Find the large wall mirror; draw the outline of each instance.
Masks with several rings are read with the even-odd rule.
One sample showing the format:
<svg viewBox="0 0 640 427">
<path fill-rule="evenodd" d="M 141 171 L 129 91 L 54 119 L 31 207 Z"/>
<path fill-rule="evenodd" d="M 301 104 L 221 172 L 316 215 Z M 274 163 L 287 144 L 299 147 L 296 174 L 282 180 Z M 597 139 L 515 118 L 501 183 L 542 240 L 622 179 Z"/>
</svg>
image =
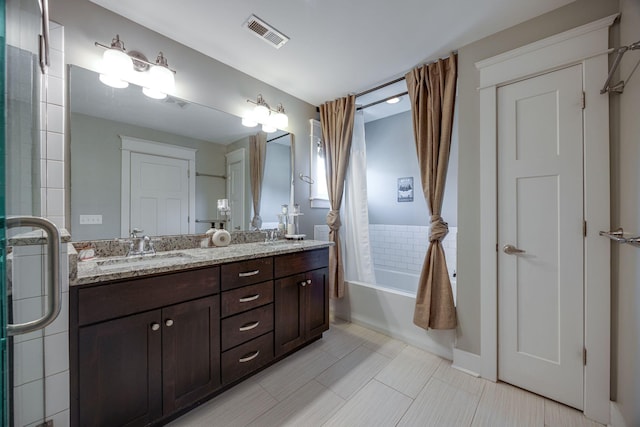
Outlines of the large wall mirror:
<svg viewBox="0 0 640 427">
<path fill-rule="evenodd" d="M 165 192 L 178 181 L 171 172 L 177 169 L 170 165 L 163 169 L 146 168 L 134 157 L 123 167 L 123 140 L 154 144 L 166 152 L 167 162 L 172 163 L 173 152 L 195 152 L 195 170 L 188 173 L 190 191 L 196 202 L 187 214 L 191 232 L 202 233 L 211 227 L 211 221 L 220 218 L 217 208 L 217 200 L 233 197 L 240 198 L 232 203 L 243 205 L 243 211 L 232 209 L 232 215 L 236 214 L 235 226 L 226 225 L 228 229 L 248 230 L 252 212 L 251 193 L 249 173 L 249 136 L 255 134 L 259 129 L 242 127 L 239 117 L 205 106 L 170 96 L 162 100 L 151 99 L 143 95 L 141 88 L 132 84 L 122 89 L 112 88 L 100 83 L 98 73 L 76 66 L 69 66 L 70 154 L 70 203 L 71 233 L 73 241 L 126 237 L 123 218 L 130 214 L 135 201 L 128 198 L 138 197 L 137 205 L 145 217 L 154 217 L 151 199 L 133 188 L 127 197 L 121 186 L 131 175 L 130 185 L 140 185 L 152 192 L 157 189 Z M 268 143 L 262 194 L 261 214 L 266 226 L 275 220 L 281 204 L 293 202 L 293 136 L 281 131 L 267 136 Z M 179 214 L 171 195 L 165 205 L 154 207 L 162 214 L 150 221 L 145 234 L 151 235 L 184 233 L 183 229 L 173 227 L 172 214 Z M 244 155 L 244 166 L 235 171 L 244 171 L 244 176 L 238 176 L 235 188 L 230 182 L 227 158 L 237 154 Z M 154 232 L 155 222 L 169 222 L 169 228 L 162 232 Z M 130 227 L 136 227 L 132 219 Z"/>
</svg>

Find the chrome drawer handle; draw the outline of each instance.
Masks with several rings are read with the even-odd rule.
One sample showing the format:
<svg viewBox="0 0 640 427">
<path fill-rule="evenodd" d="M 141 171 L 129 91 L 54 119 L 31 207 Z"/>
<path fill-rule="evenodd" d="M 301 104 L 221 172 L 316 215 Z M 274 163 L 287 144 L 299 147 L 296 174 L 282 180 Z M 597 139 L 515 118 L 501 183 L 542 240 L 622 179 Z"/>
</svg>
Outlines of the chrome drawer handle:
<svg viewBox="0 0 640 427">
<path fill-rule="evenodd" d="M 241 277 L 248 277 L 253 276 L 259 274 L 260 270 L 254 270 L 254 271 L 239 273 L 238 276 Z"/>
<path fill-rule="evenodd" d="M 259 349 L 258 351 L 257 349 L 252 355 L 243 357 L 239 359 L 239 362 L 242 363 L 248 362 L 256 358 L 260 353 Z"/>
<path fill-rule="evenodd" d="M 256 321 L 256 322 L 250 324 L 246 324 L 240 327 L 239 330 L 241 332 L 248 331 L 253 329 L 257 327 L 260 323 L 260 321 Z"/>
<path fill-rule="evenodd" d="M 240 298 L 239 301 L 241 303 L 249 302 L 257 300 L 260 296 L 260 294 L 257 294 L 252 296 Z"/>
</svg>

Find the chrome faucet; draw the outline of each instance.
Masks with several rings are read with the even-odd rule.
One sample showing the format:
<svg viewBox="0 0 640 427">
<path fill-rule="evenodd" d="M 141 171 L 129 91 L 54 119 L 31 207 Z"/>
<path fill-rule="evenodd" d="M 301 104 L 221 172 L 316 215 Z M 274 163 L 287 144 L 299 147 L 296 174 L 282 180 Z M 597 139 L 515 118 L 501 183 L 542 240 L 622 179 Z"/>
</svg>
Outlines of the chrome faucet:
<svg viewBox="0 0 640 427">
<path fill-rule="evenodd" d="M 155 249 L 151 240 L 149 236 L 145 235 L 140 237 L 138 234 L 143 232 L 143 230 L 134 227 L 130 235 L 132 239 L 129 246 L 129 250 L 126 256 L 131 256 L 151 254 L 155 254 Z"/>
</svg>

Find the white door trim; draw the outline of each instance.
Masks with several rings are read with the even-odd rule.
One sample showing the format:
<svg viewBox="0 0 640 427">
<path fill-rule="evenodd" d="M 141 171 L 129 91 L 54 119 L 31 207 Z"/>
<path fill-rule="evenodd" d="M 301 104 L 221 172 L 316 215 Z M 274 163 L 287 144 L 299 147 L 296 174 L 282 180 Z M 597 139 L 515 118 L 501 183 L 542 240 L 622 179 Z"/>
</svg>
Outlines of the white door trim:
<svg viewBox="0 0 640 427">
<path fill-rule="evenodd" d="M 190 220 L 195 214 L 195 158 L 197 150 L 189 148 L 140 139 L 123 135 L 119 135 L 122 141 L 121 158 L 121 237 L 129 237 L 130 221 L 130 204 L 131 182 L 130 172 L 131 164 L 131 153 L 134 152 L 145 154 L 168 157 L 185 160 L 189 162 L 189 213 L 188 233 L 191 234 L 195 233 L 195 220 Z"/>
<path fill-rule="evenodd" d="M 609 29 L 619 15 L 614 15 L 476 63 L 476 67 L 480 70 L 480 128 L 481 248 L 481 376 L 497 381 L 497 330 L 497 155 L 497 87 L 506 84 L 579 63 L 583 65 L 586 106 L 584 110 L 584 213 L 588 226 L 585 247 L 584 321 L 585 347 L 588 351 L 588 362 L 585 368 L 584 413 L 590 418 L 606 424 L 609 420 L 610 354 L 610 243 L 597 235 L 598 231 L 610 228 L 609 147 L 609 94 L 600 95 L 599 91 L 608 73 L 608 52 Z"/>
<path fill-rule="evenodd" d="M 231 199 L 232 187 L 232 182 L 230 166 L 232 163 L 239 162 L 242 170 L 241 174 L 245 184 L 241 186 L 242 192 L 240 199 L 241 201 L 241 205 L 239 209 L 236 206 L 231 213 L 233 218 L 237 220 L 240 216 L 240 230 L 245 230 L 249 223 L 250 219 L 247 215 L 246 204 L 251 205 L 251 201 L 246 200 L 247 195 L 245 193 L 246 183 L 250 181 L 250 177 L 247 176 L 247 169 L 245 163 L 246 153 L 244 148 L 240 148 L 226 154 L 227 197 Z M 234 223 L 229 223 L 229 231 L 232 231 Z"/>
</svg>

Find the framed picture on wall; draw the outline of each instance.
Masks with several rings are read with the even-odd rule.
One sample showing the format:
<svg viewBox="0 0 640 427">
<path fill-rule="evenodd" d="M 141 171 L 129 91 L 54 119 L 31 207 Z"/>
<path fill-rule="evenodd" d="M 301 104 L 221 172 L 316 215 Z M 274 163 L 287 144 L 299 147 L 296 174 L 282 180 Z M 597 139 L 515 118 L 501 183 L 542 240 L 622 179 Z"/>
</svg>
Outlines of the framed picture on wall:
<svg viewBox="0 0 640 427">
<path fill-rule="evenodd" d="M 403 177 L 398 179 L 397 184 L 397 202 L 414 202 L 414 188 L 413 177 Z"/>
</svg>

